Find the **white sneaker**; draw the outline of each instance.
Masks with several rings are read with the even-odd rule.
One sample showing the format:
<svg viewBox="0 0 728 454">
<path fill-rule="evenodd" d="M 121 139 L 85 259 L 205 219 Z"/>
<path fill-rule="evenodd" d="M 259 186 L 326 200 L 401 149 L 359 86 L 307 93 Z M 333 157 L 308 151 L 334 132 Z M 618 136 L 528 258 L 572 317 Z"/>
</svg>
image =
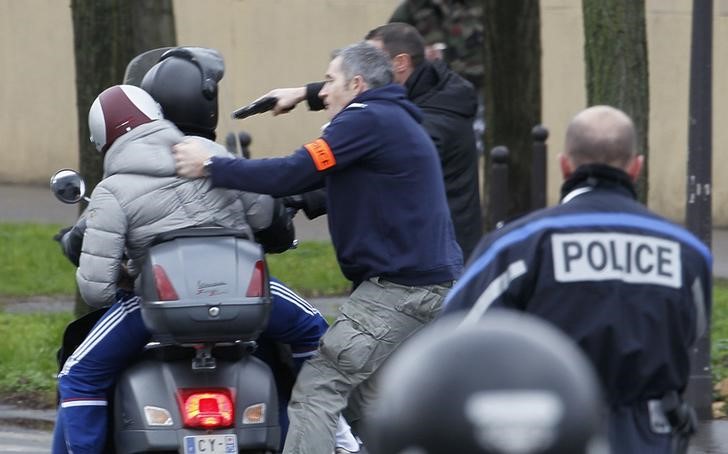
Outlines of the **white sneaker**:
<svg viewBox="0 0 728 454">
<path fill-rule="evenodd" d="M 335 438 L 335 449 L 334 454 L 350 454 L 359 453 L 360 451 L 361 442 L 355 437 L 351 431 L 351 428 L 345 418 L 340 413 L 338 420 Z"/>
<path fill-rule="evenodd" d="M 350 451 L 342 447 L 339 447 L 335 448 L 334 454 L 353 454 L 361 452 L 359 451 L 361 450 L 354 451 Z"/>
</svg>

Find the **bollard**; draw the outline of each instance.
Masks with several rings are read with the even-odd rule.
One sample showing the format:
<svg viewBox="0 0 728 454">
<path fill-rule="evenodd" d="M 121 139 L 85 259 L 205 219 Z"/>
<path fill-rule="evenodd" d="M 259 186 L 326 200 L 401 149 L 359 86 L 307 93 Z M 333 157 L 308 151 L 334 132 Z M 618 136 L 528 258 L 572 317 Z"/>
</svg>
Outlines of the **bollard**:
<svg viewBox="0 0 728 454">
<path fill-rule="evenodd" d="M 225 146 L 228 152 L 236 156 L 246 159 L 250 159 L 250 152 L 249 147 L 252 141 L 252 138 L 250 134 L 244 131 L 240 131 L 237 135 L 232 132 L 228 133 L 225 140 Z"/>
<path fill-rule="evenodd" d="M 508 209 L 508 204 L 509 184 L 508 180 L 509 152 L 508 148 L 504 146 L 495 146 L 490 153 L 491 160 L 490 175 L 490 189 L 489 193 L 490 203 L 490 219 L 492 228 L 498 228 L 502 222 L 506 220 Z"/>
<path fill-rule="evenodd" d="M 235 133 L 231 132 L 230 132 L 226 135 L 225 142 L 225 146 L 228 152 L 236 156 L 239 156 L 237 145 L 237 139 Z"/>
<path fill-rule="evenodd" d="M 238 139 L 240 144 L 241 150 L 241 156 L 246 159 L 250 159 L 251 155 L 249 147 L 252 142 L 252 138 L 250 134 L 244 131 L 238 132 Z"/>
<path fill-rule="evenodd" d="M 546 168 L 547 156 L 547 147 L 546 143 L 549 133 L 548 129 L 539 124 L 532 129 L 531 134 L 533 141 L 532 149 L 531 172 L 531 211 L 546 207 L 547 179 L 547 172 Z"/>
</svg>

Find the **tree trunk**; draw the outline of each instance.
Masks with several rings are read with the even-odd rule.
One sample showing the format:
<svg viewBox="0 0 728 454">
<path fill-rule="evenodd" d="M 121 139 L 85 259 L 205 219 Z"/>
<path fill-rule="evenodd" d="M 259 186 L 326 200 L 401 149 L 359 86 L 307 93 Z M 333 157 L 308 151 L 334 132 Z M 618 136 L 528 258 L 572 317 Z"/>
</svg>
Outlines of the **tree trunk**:
<svg viewBox="0 0 728 454">
<path fill-rule="evenodd" d="M 484 86 L 486 113 L 486 132 L 485 137 L 486 151 L 484 189 L 486 224 L 489 229 L 493 228 L 490 206 L 494 203 L 508 203 L 506 214 L 510 218 L 530 211 L 531 161 L 531 130 L 541 120 L 541 55 L 539 2 L 535 0 L 510 1 L 484 0 L 485 70 Z M 489 195 L 490 148 L 504 144 L 510 152 L 508 201 L 491 201 Z"/>
<path fill-rule="evenodd" d="M 80 172 L 84 176 L 89 192 L 100 181 L 103 173 L 103 157 L 89 140 L 88 111 L 93 101 L 100 92 L 109 87 L 121 83 L 127 63 L 136 55 L 146 50 L 164 46 L 174 46 L 176 41 L 172 0 L 72 0 L 71 4 L 74 38 L 77 110 L 79 141 Z M 90 310 L 77 296 L 75 311 L 79 316 Z"/>
<path fill-rule="evenodd" d="M 646 202 L 648 191 L 648 147 L 649 95 L 648 64 L 646 37 L 645 4 L 644 0 L 582 0 L 585 40 L 586 82 L 588 105 L 606 104 L 621 109 L 633 119 L 637 133 L 639 151 L 645 156 L 645 167 L 637 189 L 641 201 Z"/>
</svg>

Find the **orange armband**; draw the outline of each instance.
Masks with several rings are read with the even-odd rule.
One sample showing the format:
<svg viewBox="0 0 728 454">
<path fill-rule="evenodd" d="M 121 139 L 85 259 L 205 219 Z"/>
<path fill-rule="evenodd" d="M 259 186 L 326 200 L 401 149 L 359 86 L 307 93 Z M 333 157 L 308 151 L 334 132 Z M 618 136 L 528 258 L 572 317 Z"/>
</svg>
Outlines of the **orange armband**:
<svg viewBox="0 0 728 454">
<path fill-rule="evenodd" d="M 304 145 L 304 147 L 310 155 L 318 171 L 324 171 L 334 166 L 336 162 L 333 152 L 325 140 L 319 138 L 319 139 Z"/>
</svg>

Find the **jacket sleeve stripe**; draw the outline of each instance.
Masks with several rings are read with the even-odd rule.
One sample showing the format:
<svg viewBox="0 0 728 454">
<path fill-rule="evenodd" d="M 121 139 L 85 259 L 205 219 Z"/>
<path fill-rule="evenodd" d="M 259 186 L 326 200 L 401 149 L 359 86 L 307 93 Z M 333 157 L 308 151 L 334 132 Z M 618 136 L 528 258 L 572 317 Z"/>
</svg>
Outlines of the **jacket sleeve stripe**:
<svg viewBox="0 0 728 454">
<path fill-rule="evenodd" d="M 691 287 L 693 297 L 693 301 L 696 311 L 696 337 L 693 342 L 702 337 L 707 332 L 708 320 L 707 309 L 706 311 L 705 293 L 699 278 L 696 278 Z"/>
<path fill-rule="evenodd" d="M 506 270 L 492 281 L 480 296 L 467 315 L 460 326 L 467 326 L 477 323 L 493 302 L 503 295 L 508 288 L 511 282 L 526 273 L 527 267 L 524 260 L 519 260 L 510 264 Z"/>
</svg>

